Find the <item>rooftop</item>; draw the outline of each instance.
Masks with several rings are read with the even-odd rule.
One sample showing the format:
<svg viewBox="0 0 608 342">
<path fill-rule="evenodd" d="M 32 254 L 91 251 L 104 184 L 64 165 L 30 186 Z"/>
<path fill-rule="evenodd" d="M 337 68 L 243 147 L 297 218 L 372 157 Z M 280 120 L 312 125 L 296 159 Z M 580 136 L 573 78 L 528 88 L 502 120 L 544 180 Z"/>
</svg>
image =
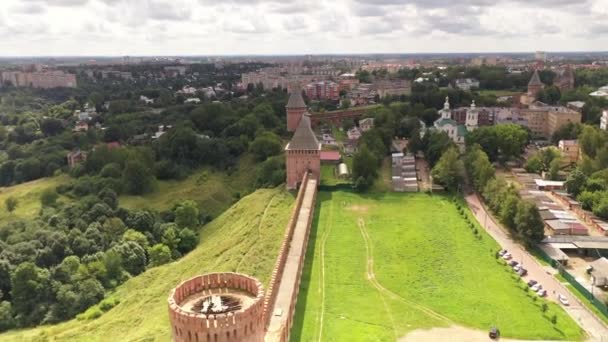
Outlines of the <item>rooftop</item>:
<svg viewBox="0 0 608 342">
<path fill-rule="evenodd" d="M 302 117 L 296 130 L 291 140 L 285 149 L 290 150 L 320 150 L 321 146 L 314 133 L 311 127 L 310 118 L 308 113 L 305 113 Z"/>
<path fill-rule="evenodd" d="M 303 98 L 299 89 L 295 89 L 290 95 L 286 108 L 306 108 L 306 104 Z"/>
</svg>

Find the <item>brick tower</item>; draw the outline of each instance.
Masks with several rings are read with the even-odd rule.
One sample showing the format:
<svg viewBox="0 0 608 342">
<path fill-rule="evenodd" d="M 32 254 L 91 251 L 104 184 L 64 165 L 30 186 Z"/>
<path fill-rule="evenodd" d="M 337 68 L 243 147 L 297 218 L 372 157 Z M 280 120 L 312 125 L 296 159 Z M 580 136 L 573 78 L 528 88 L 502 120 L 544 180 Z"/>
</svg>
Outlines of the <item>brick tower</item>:
<svg viewBox="0 0 608 342">
<path fill-rule="evenodd" d="M 306 105 L 302 96 L 301 91 L 299 87 L 295 87 L 293 91 L 290 95 L 288 102 L 286 106 L 287 118 L 287 131 L 291 132 L 295 131 L 299 123 L 301 118 L 307 109 Z"/>
<path fill-rule="evenodd" d="M 538 70 L 535 70 L 533 75 L 531 79 L 528 84 L 528 90 L 527 95 L 532 98 L 536 99 L 539 92 L 544 88 L 544 84 L 541 81 L 538 72 Z"/>
<path fill-rule="evenodd" d="M 321 145 L 317 139 L 311 127 L 309 114 L 307 113 L 302 115 L 298 125 L 292 138 L 285 148 L 286 154 L 287 189 L 293 189 L 297 188 L 298 184 L 302 179 L 305 172 L 311 172 L 313 178 L 319 179 L 320 171 L 320 157 Z"/>
<path fill-rule="evenodd" d="M 260 342 L 264 340 L 265 330 L 263 317 L 264 291 L 262 284 L 256 279 L 242 274 L 234 273 L 214 273 L 195 277 L 185 281 L 172 290 L 168 299 L 172 336 L 173 342 Z"/>
</svg>

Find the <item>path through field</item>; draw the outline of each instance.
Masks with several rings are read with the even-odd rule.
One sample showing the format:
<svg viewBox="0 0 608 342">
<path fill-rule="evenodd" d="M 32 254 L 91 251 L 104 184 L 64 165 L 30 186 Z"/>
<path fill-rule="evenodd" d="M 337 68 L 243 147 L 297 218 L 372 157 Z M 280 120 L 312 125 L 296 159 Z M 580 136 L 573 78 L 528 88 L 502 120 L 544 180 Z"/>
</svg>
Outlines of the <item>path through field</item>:
<svg viewBox="0 0 608 342">
<path fill-rule="evenodd" d="M 464 327 L 468 330 L 487 337 L 487 328 L 497 325 L 506 336 L 525 339 L 581 340 L 582 334 L 576 325 L 560 307 L 550 302 L 548 313 L 541 313 L 542 301 L 530 294 L 526 287 L 501 260 L 496 260 L 494 256 L 499 247 L 480 227 L 475 228 L 484 236 L 479 236 L 459 212 L 452 198 L 441 195 L 384 193 L 362 195 L 347 191 L 321 192 L 308 245 L 290 341 L 301 342 L 341 341 L 358 342 L 374 341 L 393 342 L 420 330 L 437 332 L 434 328 Z M 557 325 L 550 324 L 551 315 L 557 315 Z M 437 340 L 431 338 L 417 340 Z"/>
</svg>

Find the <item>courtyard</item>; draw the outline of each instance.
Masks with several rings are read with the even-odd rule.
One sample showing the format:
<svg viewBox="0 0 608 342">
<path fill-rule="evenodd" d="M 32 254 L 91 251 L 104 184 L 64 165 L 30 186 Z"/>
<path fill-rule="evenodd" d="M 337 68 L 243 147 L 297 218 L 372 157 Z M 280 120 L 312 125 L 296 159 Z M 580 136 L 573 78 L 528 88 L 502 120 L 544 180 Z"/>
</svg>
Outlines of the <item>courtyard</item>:
<svg viewBox="0 0 608 342">
<path fill-rule="evenodd" d="M 470 227 L 450 198 L 441 195 L 390 193 L 362 195 L 346 191 L 319 192 L 315 219 L 311 233 L 291 337 L 292 341 L 362 341 L 397 341 L 414 330 L 463 326 L 485 332 L 492 326 L 498 326 L 504 337 L 522 339 L 581 340 L 585 336 L 578 326 L 557 304 L 546 301 L 527 291 L 527 286 L 494 255 L 500 247 L 478 226 Z M 541 310 L 543 303 L 547 303 L 547 313 Z M 550 321 L 553 316 L 557 319 L 555 325 Z"/>
</svg>

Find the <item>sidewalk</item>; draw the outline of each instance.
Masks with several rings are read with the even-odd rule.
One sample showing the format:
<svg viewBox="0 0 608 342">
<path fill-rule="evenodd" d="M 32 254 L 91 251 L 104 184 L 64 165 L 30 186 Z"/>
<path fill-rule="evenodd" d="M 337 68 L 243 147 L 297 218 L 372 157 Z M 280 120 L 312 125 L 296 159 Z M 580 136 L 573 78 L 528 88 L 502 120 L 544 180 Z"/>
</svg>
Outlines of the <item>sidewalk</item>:
<svg viewBox="0 0 608 342">
<path fill-rule="evenodd" d="M 479 197 L 475 193 L 465 196 L 467 203 L 477 220 L 492 237 L 500 244 L 502 248 L 508 250 L 516 261 L 520 262 L 528 271 L 528 275 L 524 277 L 526 281 L 533 279 L 539 282 L 547 292 L 547 299 L 557 302 L 556 294 L 561 294 L 565 296 L 570 304 L 569 306 L 562 306 L 570 315 L 587 333 L 590 341 L 608 341 L 608 327 L 588 309 L 563 285 L 552 275 L 553 269 L 548 266 L 543 266 L 520 245 L 512 240 L 509 236 L 494 219 L 492 215 L 486 211 L 485 207 L 481 203 Z"/>
</svg>

